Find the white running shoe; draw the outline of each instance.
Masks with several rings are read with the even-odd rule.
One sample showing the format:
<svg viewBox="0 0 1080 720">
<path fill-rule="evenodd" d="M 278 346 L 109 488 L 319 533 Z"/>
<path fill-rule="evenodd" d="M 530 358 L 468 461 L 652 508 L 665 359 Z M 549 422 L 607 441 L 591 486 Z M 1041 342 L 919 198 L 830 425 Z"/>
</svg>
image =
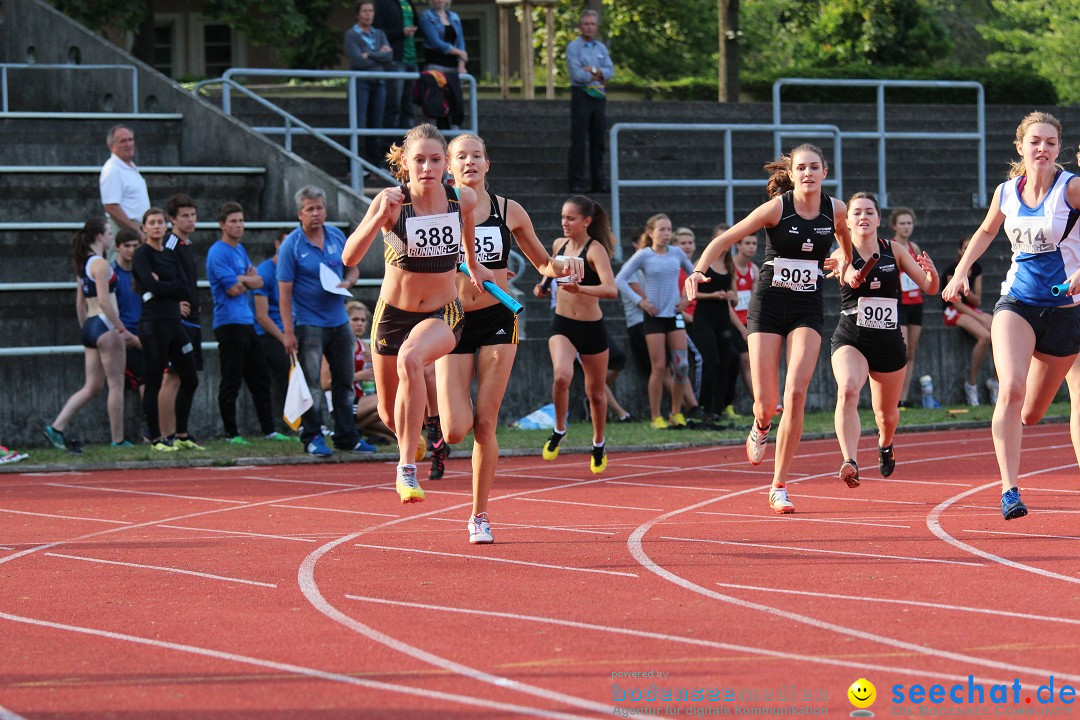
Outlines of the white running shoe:
<svg viewBox="0 0 1080 720">
<path fill-rule="evenodd" d="M 792 513 L 795 511 L 795 507 L 788 497 L 786 487 L 772 487 L 769 494 L 769 504 L 774 511 L 781 514 Z"/>
<path fill-rule="evenodd" d="M 993 378 L 989 378 L 986 382 L 986 387 L 988 388 L 990 395 L 990 402 L 992 405 L 996 405 L 998 399 L 999 389 L 999 382 Z"/>
<path fill-rule="evenodd" d="M 972 407 L 976 407 L 980 405 L 978 393 L 978 386 L 965 383 L 964 387 L 967 404 Z"/>
<path fill-rule="evenodd" d="M 763 431 L 759 429 L 756 421 L 754 420 L 751 431 L 746 441 L 746 451 L 749 462 L 753 465 L 759 465 L 763 461 L 768 435 L 771 425 Z"/>
<path fill-rule="evenodd" d="M 490 525 L 485 511 L 475 516 L 471 517 L 468 523 L 469 535 L 469 542 L 472 544 L 489 544 L 494 542 Z"/>
</svg>

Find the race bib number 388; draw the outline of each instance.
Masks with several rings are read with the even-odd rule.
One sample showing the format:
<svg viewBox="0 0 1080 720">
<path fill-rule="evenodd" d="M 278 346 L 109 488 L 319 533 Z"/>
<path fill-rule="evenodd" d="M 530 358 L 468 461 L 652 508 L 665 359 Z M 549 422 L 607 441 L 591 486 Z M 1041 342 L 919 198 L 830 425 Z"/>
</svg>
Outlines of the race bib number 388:
<svg viewBox="0 0 1080 720">
<path fill-rule="evenodd" d="M 459 215 L 455 212 L 443 214 L 406 218 L 406 240 L 408 257 L 424 258 L 458 254 L 461 246 L 461 232 Z"/>
<path fill-rule="evenodd" d="M 772 286 L 784 288 L 800 292 L 812 292 L 816 290 L 819 267 L 817 261 L 785 258 L 777 257 L 773 262 L 773 271 Z"/>
<path fill-rule="evenodd" d="M 858 301 L 856 323 L 860 327 L 874 329 L 893 330 L 897 328 L 898 317 L 897 298 L 871 297 L 860 297 Z"/>
</svg>

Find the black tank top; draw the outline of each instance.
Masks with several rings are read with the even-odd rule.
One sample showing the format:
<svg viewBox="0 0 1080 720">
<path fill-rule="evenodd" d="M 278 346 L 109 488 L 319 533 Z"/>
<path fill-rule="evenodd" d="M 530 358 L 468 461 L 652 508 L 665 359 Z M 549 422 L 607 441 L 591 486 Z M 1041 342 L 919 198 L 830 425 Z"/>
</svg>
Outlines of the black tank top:
<svg viewBox="0 0 1080 720">
<path fill-rule="evenodd" d="M 698 298 L 695 310 L 695 318 L 706 317 L 721 325 L 730 324 L 729 301 L 725 299 L 705 298 Z M 706 269 L 705 274 L 709 281 L 705 284 L 699 285 L 699 291 L 710 292 L 726 291 L 732 288 L 731 275 L 726 273 L 719 273 L 710 266 Z"/>
<path fill-rule="evenodd" d="M 386 263 L 406 271 L 422 273 L 441 273 L 456 269 L 461 251 L 461 217 L 459 201 L 454 186 L 444 185 L 448 203 L 446 214 L 454 216 L 441 218 L 446 221 L 420 228 L 412 239 L 407 236 L 408 220 L 416 217 L 410 191 L 407 185 L 401 185 L 404 196 L 398 219 L 392 229 L 384 233 L 384 255 Z M 437 216 L 419 216 L 425 218 Z"/>
<path fill-rule="evenodd" d="M 477 259 L 481 264 L 490 269 L 505 269 L 508 265 L 508 258 L 512 245 L 513 235 L 506 224 L 506 207 L 504 198 L 504 206 L 500 214 L 496 196 L 490 193 L 491 210 L 488 218 L 475 226 L 475 243 Z"/>
<path fill-rule="evenodd" d="M 843 283 L 840 290 L 842 311 L 855 309 L 858 303 L 859 298 L 866 297 L 899 298 L 899 274 L 897 262 L 892 252 L 891 243 L 879 238 L 877 250 L 880 256 L 876 264 L 864 282 L 860 284 L 858 288 L 854 289 Z M 866 263 L 855 251 L 852 265 L 855 270 L 861 270 Z"/>
<path fill-rule="evenodd" d="M 591 237 L 582 250 L 578 257 L 585 258 L 583 279 L 579 284 L 582 286 L 599 286 L 601 282 L 598 274 L 586 257 L 591 244 L 596 240 Z M 561 255 L 569 243 L 568 239 L 561 249 L 555 251 L 555 255 Z"/>
<path fill-rule="evenodd" d="M 815 218 L 805 219 L 796 213 L 792 190 L 782 194 L 782 217 L 775 227 L 766 229 L 765 259 L 759 275 L 759 288 L 772 287 L 775 258 L 816 261 L 820 275 L 822 263 L 828 256 L 834 239 L 835 229 L 832 198 L 821 192 L 819 213 Z M 816 293 L 820 294 L 823 287 L 818 277 Z"/>
</svg>

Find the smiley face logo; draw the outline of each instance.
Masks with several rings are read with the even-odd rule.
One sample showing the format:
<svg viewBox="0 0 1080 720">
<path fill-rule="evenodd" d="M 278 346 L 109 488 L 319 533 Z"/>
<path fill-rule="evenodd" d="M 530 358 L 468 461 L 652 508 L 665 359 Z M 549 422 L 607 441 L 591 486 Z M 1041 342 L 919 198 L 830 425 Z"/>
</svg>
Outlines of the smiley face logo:
<svg viewBox="0 0 1080 720">
<path fill-rule="evenodd" d="M 870 707 L 876 699 L 876 689 L 874 685 L 864 678 L 860 678 L 851 685 L 848 690 L 848 696 L 849 700 L 854 707 L 862 709 Z"/>
</svg>

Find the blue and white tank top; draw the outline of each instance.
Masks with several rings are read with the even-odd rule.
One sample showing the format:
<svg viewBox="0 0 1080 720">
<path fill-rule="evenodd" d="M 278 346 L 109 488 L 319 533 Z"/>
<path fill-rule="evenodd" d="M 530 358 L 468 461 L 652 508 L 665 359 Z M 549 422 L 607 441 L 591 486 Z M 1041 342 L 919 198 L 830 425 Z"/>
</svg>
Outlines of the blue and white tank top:
<svg viewBox="0 0 1080 720">
<path fill-rule="evenodd" d="M 93 298 L 97 297 L 97 284 L 90 272 L 90 265 L 97 259 L 105 259 L 98 255 L 91 255 L 86 262 L 79 280 L 82 288 L 83 295 L 87 298 Z M 108 284 L 110 294 L 116 293 L 117 277 L 115 270 L 110 264 L 110 276 Z"/>
<path fill-rule="evenodd" d="M 1000 208 L 1005 217 L 1003 226 L 1012 248 L 1012 263 L 1001 287 L 1001 294 L 1035 306 L 1056 306 L 1080 302 L 1080 297 L 1052 296 L 1052 286 L 1063 282 L 1080 267 L 1080 230 L 1077 223 L 1080 213 L 1069 205 L 1066 195 L 1067 184 L 1077 175 L 1061 170 L 1056 176 L 1050 189 L 1037 207 L 1028 207 L 1020 196 L 1027 176 L 1012 178 L 1001 185 Z"/>
</svg>

